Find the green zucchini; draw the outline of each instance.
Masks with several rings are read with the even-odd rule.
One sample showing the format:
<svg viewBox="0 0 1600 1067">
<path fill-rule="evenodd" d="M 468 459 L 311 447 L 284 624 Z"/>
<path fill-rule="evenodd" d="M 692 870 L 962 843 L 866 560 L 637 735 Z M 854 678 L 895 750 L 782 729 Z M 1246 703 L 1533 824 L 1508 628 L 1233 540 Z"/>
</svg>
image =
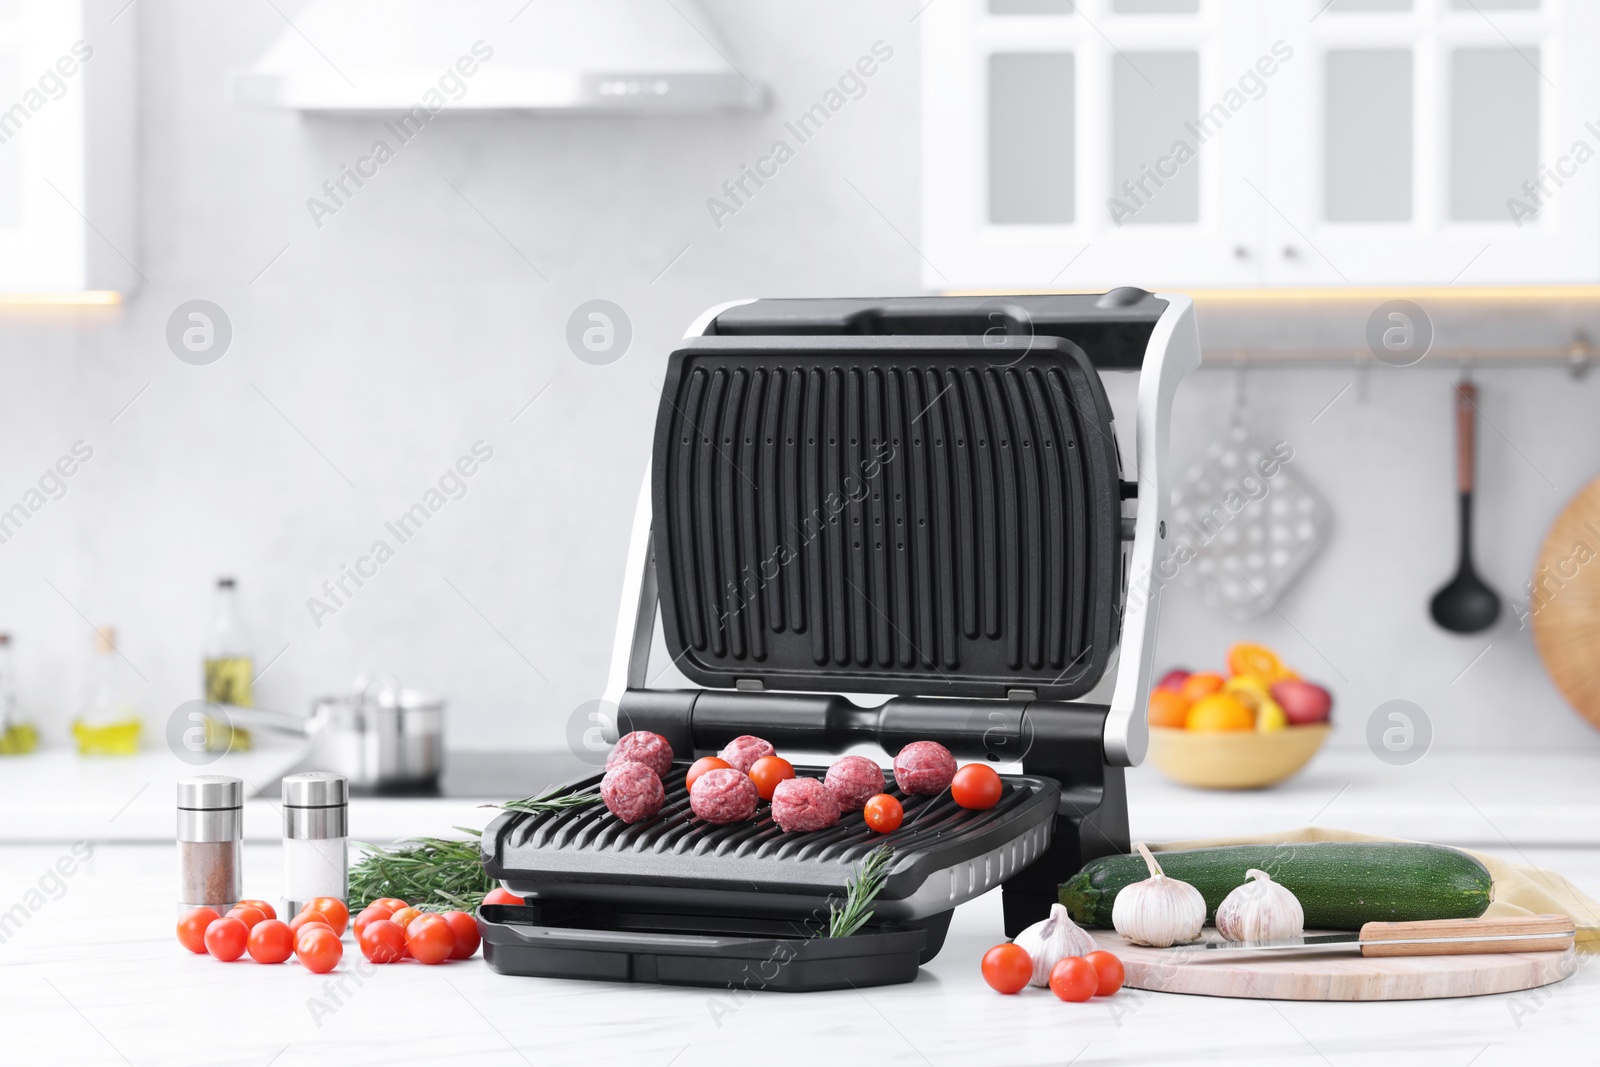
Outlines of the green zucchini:
<svg viewBox="0 0 1600 1067">
<path fill-rule="evenodd" d="M 1459 850 L 1435 845 L 1400 843 L 1319 842 L 1269 845 L 1246 845 L 1155 853 L 1165 875 L 1192 884 L 1206 900 L 1208 924 L 1214 921 L 1215 910 L 1230 891 L 1245 882 L 1247 869 L 1261 869 L 1293 893 L 1302 905 L 1307 929 L 1357 930 L 1366 922 L 1470 918 L 1481 916 L 1491 901 L 1492 879 L 1481 862 Z M 1059 888 L 1059 898 L 1075 922 L 1091 928 L 1111 929 L 1113 904 L 1122 888 L 1150 877 L 1144 861 L 1138 855 L 1120 855 L 1093 860 Z"/>
</svg>

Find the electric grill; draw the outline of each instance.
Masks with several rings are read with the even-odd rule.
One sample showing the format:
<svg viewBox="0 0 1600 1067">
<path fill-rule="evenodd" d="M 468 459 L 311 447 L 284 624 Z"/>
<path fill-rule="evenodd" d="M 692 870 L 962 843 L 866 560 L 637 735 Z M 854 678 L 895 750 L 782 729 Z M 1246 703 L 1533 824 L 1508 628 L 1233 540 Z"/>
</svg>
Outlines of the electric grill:
<svg viewBox="0 0 1600 1067">
<path fill-rule="evenodd" d="M 1007 936 L 1045 916 L 1059 884 L 1090 859 L 1129 848 L 1123 767 L 1141 760 L 1168 496 L 1165 462 L 1168 417 L 1178 381 L 1200 361 L 1190 300 L 1125 288 L 1099 295 L 748 301 L 707 311 L 668 360 L 650 467 L 636 515 L 607 703 L 616 709 L 616 734 L 644 728 L 666 736 L 678 756 L 659 815 L 629 827 L 600 806 L 498 816 L 482 836 L 485 869 L 528 903 L 482 908 L 487 962 L 504 973 L 801 990 L 908 980 L 940 947 L 953 907 L 1001 885 Z M 833 752 L 868 743 L 893 754 L 913 740 L 939 740 L 959 757 L 1017 765 L 993 810 L 966 811 L 949 797 L 906 797 L 902 828 L 879 836 L 854 812 L 823 832 L 783 834 L 762 809 L 754 822 L 715 827 L 692 816 L 682 776 L 689 762 L 748 732 L 787 752 Z M 879 844 L 895 849 L 870 925 L 848 939 L 817 938 L 852 874 Z M 1136 482 L 1124 480 L 1102 372 L 1138 371 Z M 647 671 L 658 614 L 669 655 L 693 688 L 652 689 Z M 1110 704 L 1086 700 L 1116 662 Z M 874 707 L 844 695 L 889 694 Z M 595 788 L 599 774 L 566 787 Z"/>
</svg>

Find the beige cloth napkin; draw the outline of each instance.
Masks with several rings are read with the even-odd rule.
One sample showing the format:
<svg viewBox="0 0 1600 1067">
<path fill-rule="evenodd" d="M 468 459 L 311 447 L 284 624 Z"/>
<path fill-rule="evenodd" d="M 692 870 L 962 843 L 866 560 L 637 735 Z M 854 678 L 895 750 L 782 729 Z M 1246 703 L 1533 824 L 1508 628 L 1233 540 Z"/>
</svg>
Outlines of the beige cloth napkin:
<svg viewBox="0 0 1600 1067">
<path fill-rule="evenodd" d="M 1485 914 L 1490 918 L 1544 914 L 1565 914 L 1573 919 L 1577 928 L 1577 945 L 1586 951 L 1600 951 L 1600 905 L 1555 872 L 1528 865 L 1509 862 L 1493 855 L 1462 849 L 1483 863 L 1493 880 L 1492 901 Z M 1308 827 L 1299 829 L 1252 836 L 1183 841 L 1149 845 L 1153 852 L 1253 844 L 1301 843 L 1335 841 L 1391 841 L 1402 840 L 1331 828 Z"/>
</svg>

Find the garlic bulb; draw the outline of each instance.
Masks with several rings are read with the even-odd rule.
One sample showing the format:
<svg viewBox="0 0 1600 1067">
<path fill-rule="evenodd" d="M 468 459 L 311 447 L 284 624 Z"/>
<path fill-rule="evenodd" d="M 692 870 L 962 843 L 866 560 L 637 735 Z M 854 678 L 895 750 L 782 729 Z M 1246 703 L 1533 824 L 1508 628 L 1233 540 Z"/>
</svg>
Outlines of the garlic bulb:
<svg viewBox="0 0 1600 1067">
<path fill-rule="evenodd" d="M 1073 922 L 1064 906 L 1058 903 L 1052 905 L 1049 917 L 1025 929 L 1014 938 L 1014 943 L 1025 950 L 1033 962 L 1032 986 L 1048 987 L 1051 970 L 1062 959 L 1073 956 L 1083 956 L 1096 950 L 1097 946 L 1092 937 Z"/>
<path fill-rule="evenodd" d="M 1200 892 L 1190 884 L 1166 876 L 1145 845 L 1139 842 L 1135 847 L 1147 864 L 1151 878 L 1127 886 L 1118 893 L 1113 906 L 1113 926 L 1130 943 L 1163 948 L 1196 940 L 1206 919 L 1207 906 Z"/>
<path fill-rule="evenodd" d="M 1295 937 L 1303 933 L 1304 916 L 1301 904 L 1289 889 L 1273 881 L 1267 873 L 1258 869 L 1249 869 L 1247 875 L 1248 881 L 1232 890 L 1216 909 L 1215 924 L 1218 931 L 1228 941 L 1251 941 Z"/>
</svg>

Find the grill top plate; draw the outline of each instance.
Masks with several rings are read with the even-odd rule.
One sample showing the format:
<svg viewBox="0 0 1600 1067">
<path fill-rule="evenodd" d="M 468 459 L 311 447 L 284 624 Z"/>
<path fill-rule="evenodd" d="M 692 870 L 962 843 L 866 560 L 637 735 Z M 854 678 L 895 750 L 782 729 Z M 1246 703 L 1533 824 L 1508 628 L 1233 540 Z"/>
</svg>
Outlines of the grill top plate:
<svg viewBox="0 0 1600 1067">
<path fill-rule="evenodd" d="M 771 820 L 770 805 L 762 804 L 754 821 L 714 827 L 692 815 L 683 779 L 689 764 L 679 761 L 668 776 L 666 802 L 656 818 L 629 827 L 600 804 L 553 813 L 504 813 L 488 825 L 482 837 L 486 872 L 520 892 L 552 897 L 589 896 L 606 887 L 656 890 L 656 900 L 680 897 L 687 906 L 702 903 L 707 892 L 823 898 L 840 893 L 857 865 L 880 843 L 893 846 L 895 854 L 880 900 L 891 901 L 913 897 L 931 876 L 1000 851 L 1001 855 L 970 872 L 959 899 L 970 899 L 1015 873 L 1021 865 L 1004 859 L 1006 848 L 1033 831 L 1045 833 L 1058 805 L 1059 787 L 1052 779 L 1004 774 L 1002 800 L 986 812 L 957 807 L 947 791 L 937 797 L 905 796 L 891 785 L 887 791 L 906 807 L 902 828 L 885 835 L 869 830 L 860 812 L 846 813 L 832 829 L 805 833 L 785 833 Z M 596 787 L 602 773 L 569 784 L 567 793 Z M 825 768 L 795 768 L 798 775 L 823 778 Z"/>
<path fill-rule="evenodd" d="M 653 451 L 653 535 L 667 648 L 680 669 L 698 685 L 723 689 L 758 680 L 768 690 L 815 690 L 1003 698 L 1013 689 L 1033 689 L 1042 700 L 1071 700 L 1088 693 L 1106 670 L 1120 627 L 1120 478 L 1109 401 L 1085 353 L 1067 339 L 1040 336 L 997 354 L 976 337 L 804 337 L 701 337 L 686 343 L 669 358 Z"/>
</svg>

